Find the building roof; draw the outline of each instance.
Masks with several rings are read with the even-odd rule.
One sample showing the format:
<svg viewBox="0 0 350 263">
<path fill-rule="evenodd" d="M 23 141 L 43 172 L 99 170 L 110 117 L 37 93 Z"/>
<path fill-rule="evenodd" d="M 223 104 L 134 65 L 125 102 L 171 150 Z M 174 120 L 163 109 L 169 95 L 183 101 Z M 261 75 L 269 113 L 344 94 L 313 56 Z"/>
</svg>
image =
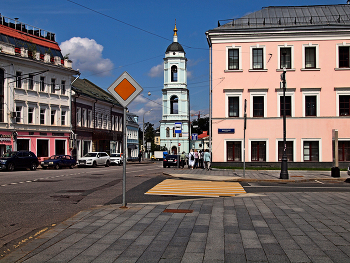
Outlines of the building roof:
<svg viewBox="0 0 350 263">
<path fill-rule="evenodd" d="M 72 90 L 77 93 L 85 95 L 92 98 L 111 103 L 112 104 L 119 106 L 121 106 L 119 102 L 109 93 L 96 85 L 88 80 L 86 79 L 76 79 L 76 80 L 72 85 Z"/>
<path fill-rule="evenodd" d="M 166 51 L 167 52 L 185 52 L 182 46 L 177 42 L 173 42 L 173 43 L 169 45 Z"/>
<path fill-rule="evenodd" d="M 17 48 L 25 47 L 29 50 L 36 49 L 40 54 L 51 53 L 52 57 L 57 56 L 63 58 L 60 48 L 57 42 L 55 42 L 55 34 L 20 22 L 17 20 L 11 19 L 0 15 L 0 41 L 3 42 L 14 45 Z"/>
<path fill-rule="evenodd" d="M 237 19 L 223 20 L 219 20 L 218 27 L 210 31 L 232 30 L 253 29 L 279 27 L 302 27 L 329 26 L 343 26 L 350 27 L 350 5 L 346 4 L 342 4 L 340 5 L 326 5 L 304 6 L 275 6 L 265 7 L 260 10 Z"/>
</svg>

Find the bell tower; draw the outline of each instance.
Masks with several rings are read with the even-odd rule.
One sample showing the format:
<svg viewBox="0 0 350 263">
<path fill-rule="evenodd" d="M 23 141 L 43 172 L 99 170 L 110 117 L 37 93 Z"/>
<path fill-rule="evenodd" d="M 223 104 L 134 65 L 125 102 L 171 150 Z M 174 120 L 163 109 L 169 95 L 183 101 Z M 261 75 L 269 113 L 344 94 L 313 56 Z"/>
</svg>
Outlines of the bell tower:
<svg viewBox="0 0 350 263">
<path fill-rule="evenodd" d="M 160 128 L 160 138 L 161 146 L 165 146 L 168 150 L 169 153 L 176 154 L 181 154 L 184 150 L 187 154 L 189 151 L 189 107 L 190 103 L 189 96 L 189 92 L 187 88 L 187 61 L 183 47 L 178 42 L 177 28 L 175 23 L 173 41 L 166 50 L 164 61 L 164 87 L 162 90 L 162 118 Z"/>
</svg>

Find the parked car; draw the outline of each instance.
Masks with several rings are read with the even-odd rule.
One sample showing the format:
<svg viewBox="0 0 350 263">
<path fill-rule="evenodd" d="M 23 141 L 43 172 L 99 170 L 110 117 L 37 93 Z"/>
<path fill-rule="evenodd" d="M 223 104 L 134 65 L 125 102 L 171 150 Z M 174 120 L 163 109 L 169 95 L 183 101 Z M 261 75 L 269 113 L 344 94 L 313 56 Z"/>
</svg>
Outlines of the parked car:
<svg viewBox="0 0 350 263">
<path fill-rule="evenodd" d="M 2 171 L 3 170 L 13 171 L 14 169 L 23 168 L 28 168 L 31 170 L 36 170 L 39 164 L 37 156 L 32 152 L 30 151 L 9 151 L 11 152 L 6 152 L 0 159 L 0 163 Z"/>
<path fill-rule="evenodd" d="M 350 166 L 348 166 L 348 175 L 350 175 Z"/>
<path fill-rule="evenodd" d="M 84 166 L 90 166 L 95 167 L 99 165 L 103 165 L 107 167 L 110 165 L 110 156 L 105 152 L 89 152 L 82 157 L 78 159 L 78 165 L 79 167 Z"/>
<path fill-rule="evenodd" d="M 120 153 L 112 153 L 110 156 L 110 164 L 121 165 L 123 162 L 123 155 Z"/>
<path fill-rule="evenodd" d="M 73 169 L 76 164 L 76 161 L 72 156 L 68 155 L 53 155 L 48 159 L 44 161 L 41 162 L 41 165 L 43 169 L 47 169 L 48 167 L 52 167 L 56 169 L 59 169 L 63 167 L 68 167 L 72 169 Z"/>
<path fill-rule="evenodd" d="M 164 168 L 172 166 L 177 166 L 178 160 L 178 155 L 167 155 L 163 160 L 163 166 Z"/>
</svg>

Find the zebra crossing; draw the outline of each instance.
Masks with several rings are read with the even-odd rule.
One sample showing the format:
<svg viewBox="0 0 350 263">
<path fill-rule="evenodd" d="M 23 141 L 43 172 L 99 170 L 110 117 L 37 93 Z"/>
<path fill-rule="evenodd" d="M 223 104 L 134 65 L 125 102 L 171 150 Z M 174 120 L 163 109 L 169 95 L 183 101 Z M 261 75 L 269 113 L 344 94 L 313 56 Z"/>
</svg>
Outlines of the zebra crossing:
<svg viewBox="0 0 350 263">
<path fill-rule="evenodd" d="M 187 196 L 192 196 L 215 197 L 221 197 L 234 196 L 238 194 L 242 194 L 246 193 L 243 187 L 237 182 L 224 182 L 210 181 L 188 180 L 166 179 L 149 190 L 144 194 L 153 195 L 164 195 Z"/>
</svg>

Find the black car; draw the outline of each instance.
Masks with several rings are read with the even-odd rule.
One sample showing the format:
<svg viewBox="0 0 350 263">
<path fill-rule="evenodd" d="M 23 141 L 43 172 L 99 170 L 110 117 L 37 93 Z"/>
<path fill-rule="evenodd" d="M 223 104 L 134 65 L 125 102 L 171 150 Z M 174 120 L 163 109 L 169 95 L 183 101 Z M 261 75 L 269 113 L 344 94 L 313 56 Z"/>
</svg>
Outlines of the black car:
<svg viewBox="0 0 350 263">
<path fill-rule="evenodd" d="M 165 167 L 176 166 L 178 165 L 178 155 L 167 155 L 163 160 L 163 165 L 164 169 Z"/>
<path fill-rule="evenodd" d="M 44 161 L 41 162 L 41 165 L 43 169 L 47 169 L 48 167 L 52 167 L 56 169 L 59 169 L 63 167 L 68 167 L 72 169 L 73 169 L 76 164 L 76 161 L 72 156 L 68 155 L 53 155 L 48 159 Z"/>
<path fill-rule="evenodd" d="M 0 165 L 2 170 L 6 170 L 11 171 L 18 168 L 28 168 L 31 170 L 36 170 L 39 164 L 37 156 L 32 152 L 30 151 L 12 151 L 10 152 L 6 152 L 0 159 Z"/>
</svg>

